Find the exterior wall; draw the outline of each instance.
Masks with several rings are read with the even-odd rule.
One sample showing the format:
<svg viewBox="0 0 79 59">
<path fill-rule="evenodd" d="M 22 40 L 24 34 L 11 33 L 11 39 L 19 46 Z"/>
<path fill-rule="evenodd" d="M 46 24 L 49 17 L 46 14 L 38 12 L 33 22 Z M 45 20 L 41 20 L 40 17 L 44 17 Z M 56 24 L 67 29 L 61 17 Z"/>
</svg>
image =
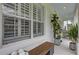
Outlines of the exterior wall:
<svg viewBox="0 0 79 59">
<path fill-rule="evenodd" d="M 50 41 L 50 42 L 53 42 L 53 32 L 52 32 L 52 28 L 50 23 L 50 16 L 49 15 L 50 15 L 49 11 L 47 7 L 45 7 L 45 19 L 44 20 L 45 20 L 45 24 L 44 24 L 44 35 L 43 36 L 36 37 L 31 39 L 27 39 L 22 41 L 19 41 L 14 43 L 8 44 L 7 45 L 4 45 L 0 48 L 0 53 L 1 55 L 8 54 L 18 49 L 23 48 L 26 49 L 28 51 L 31 50 L 33 48 L 46 41 Z M 0 42 L 1 42 L 2 38 L 1 38 L 1 33 L 0 33 Z M 1 15 L 0 15 L 0 18 L 1 18 Z M 32 31 L 33 29 L 31 29 Z M 0 27 L 0 28 L 2 28 Z M 1 29 L 0 30 L 1 31 Z M 0 23 L 1 24 L 1 23 Z"/>
</svg>

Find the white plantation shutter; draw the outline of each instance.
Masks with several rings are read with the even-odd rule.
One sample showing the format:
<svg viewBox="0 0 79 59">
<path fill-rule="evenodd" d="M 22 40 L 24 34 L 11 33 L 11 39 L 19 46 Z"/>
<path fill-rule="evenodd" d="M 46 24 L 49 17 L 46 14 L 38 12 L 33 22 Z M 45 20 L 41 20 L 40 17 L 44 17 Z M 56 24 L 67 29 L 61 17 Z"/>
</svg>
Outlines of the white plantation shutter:
<svg viewBox="0 0 79 59">
<path fill-rule="evenodd" d="M 2 40 L 3 45 L 10 43 L 15 42 L 22 40 L 31 38 L 31 35 L 32 31 L 30 30 L 33 30 L 33 36 L 35 37 L 43 35 L 44 29 L 44 20 L 43 22 L 44 18 L 43 15 L 44 17 L 43 13 L 44 9 L 43 11 L 42 5 L 38 4 L 23 3 L 3 3 L 2 6 L 2 11 L 3 15 L 2 13 L 3 27 L 3 42 Z M 33 25 L 31 25 L 32 21 L 33 21 Z M 33 12 L 33 15 L 30 15 L 32 14 L 31 11 Z M 33 27 L 33 29 L 30 28 Z M 33 4 L 33 8 L 32 6 Z M 33 20 L 31 20 L 32 18 Z M 33 19 L 32 17 L 33 16 Z"/>
<path fill-rule="evenodd" d="M 34 3 L 33 6 L 33 20 L 37 20 L 37 7 Z"/>
<path fill-rule="evenodd" d="M 30 4 L 28 3 L 21 3 L 21 16 L 23 17 L 30 18 Z"/>
<path fill-rule="evenodd" d="M 38 15 L 37 10 L 37 5 L 35 4 L 33 4 L 33 36 L 36 37 L 38 33 L 36 32 L 38 32 L 37 23 L 38 25 L 37 20 L 38 22 L 37 17 L 37 13 Z"/>
<path fill-rule="evenodd" d="M 3 16 L 4 24 L 4 35 L 3 44 L 5 44 L 10 43 L 10 39 L 14 37 L 17 37 L 18 35 L 18 18 L 16 18 L 9 16 Z"/>
<path fill-rule="evenodd" d="M 26 36 L 30 38 L 31 36 L 31 25 L 30 14 L 30 10 L 31 12 L 30 7 L 31 5 L 28 3 L 21 3 L 21 16 L 27 18 L 25 19 L 21 19 L 21 36 Z"/>
<path fill-rule="evenodd" d="M 31 28 L 30 24 L 31 26 L 31 21 L 29 20 L 21 19 L 21 36 L 24 36 L 31 37 L 31 33 L 30 26 Z"/>
<path fill-rule="evenodd" d="M 43 31 L 44 33 L 44 21 L 43 20 L 45 19 L 43 18 L 44 16 L 43 12 L 44 8 L 43 10 L 42 5 L 35 5 L 34 3 L 33 8 L 33 33 L 34 37 L 40 36 L 44 34 Z"/>
<path fill-rule="evenodd" d="M 3 34 L 3 44 L 8 44 L 9 43 L 15 42 L 21 40 L 21 39 L 18 39 L 22 37 L 31 38 L 31 26 L 30 25 L 31 25 L 31 20 L 30 20 L 30 4 L 29 3 L 21 3 L 21 4 L 18 4 L 18 3 L 5 3 L 2 5 L 2 9 L 3 9 L 3 23 L 4 25 L 3 25 L 3 28 L 4 28 L 4 34 Z M 18 33 L 18 30 L 20 30 L 20 29 L 17 28 L 20 27 L 21 28 L 21 31 L 20 32 L 21 32 L 21 34 Z M 21 9 L 18 7 L 20 5 Z M 17 23 L 20 22 L 21 24 Z M 20 13 L 20 16 L 19 13 Z M 21 25 L 21 26 L 18 25 Z M 23 17 L 25 17 L 23 18 Z M 19 12 L 18 12 L 19 11 Z M 21 12 L 21 13 L 20 12 Z M 20 35 L 20 36 L 19 36 Z"/>
</svg>

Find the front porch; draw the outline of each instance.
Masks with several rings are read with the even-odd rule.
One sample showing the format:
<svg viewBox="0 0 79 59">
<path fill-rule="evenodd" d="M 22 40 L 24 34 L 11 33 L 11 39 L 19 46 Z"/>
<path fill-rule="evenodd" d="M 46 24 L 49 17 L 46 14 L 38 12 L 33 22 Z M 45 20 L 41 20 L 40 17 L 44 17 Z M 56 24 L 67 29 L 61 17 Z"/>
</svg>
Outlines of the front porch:
<svg viewBox="0 0 79 59">
<path fill-rule="evenodd" d="M 14 55 L 18 55 L 14 52 L 17 51 L 19 51 L 21 49 L 28 51 L 27 52 L 40 45 L 45 42 L 49 42 L 55 44 L 54 40 L 55 40 L 54 36 L 53 27 L 51 23 L 51 14 L 58 14 L 56 15 L 60 18 L 56 20 L 59 20 L 60 21 L 59 23 L 61 27 L 61 32 L 63 32 L 63 34 L 62 34 L 60 39 L 62 40 L 61 44 L 59 46 L 55 45 L 54 46 L 54 54 L 51 55 L 76 55 L 75 53 L 79 54 L 79 44 L 77 44 L 76 48 L 78 49 L 75 51 L 70 50 L 69 48 L 69 44 L 70 40 L 69 39 L 65 39 L 67 38 L 66 33 L 62 30 L 67 30 L 70 26 L 71 24 L 75 25 L 73 24 L 78 24 L 78 19 L 79 17 L 78 12 L 79 8 L 78 10 L 78 4 L 74 3 L 76 4 L 59 4 L 55 3 L 57 4 L 49 3 L 51 4 L 47 3 L 46 4 L 44 3 L 39 3 L 41 4 L 37 3 L 38 4 L 32 3 L 5 3 L 1 4 L 0 2 L 0 55 L 10 55 L 8 54 L 14 53 Z M 63 35 L 66 38 L 62 38 Z M 45 49 L 47 47 L 46 45 Z M 50 49 L 48 48 L 47 48 L 48 50 Z M 28 52 L 27 55 L 29 55 Z M 42 51 L 41 48 L 40 50 Z M 47 54 L 49 54 L 48 52 Z"/>
</svg>

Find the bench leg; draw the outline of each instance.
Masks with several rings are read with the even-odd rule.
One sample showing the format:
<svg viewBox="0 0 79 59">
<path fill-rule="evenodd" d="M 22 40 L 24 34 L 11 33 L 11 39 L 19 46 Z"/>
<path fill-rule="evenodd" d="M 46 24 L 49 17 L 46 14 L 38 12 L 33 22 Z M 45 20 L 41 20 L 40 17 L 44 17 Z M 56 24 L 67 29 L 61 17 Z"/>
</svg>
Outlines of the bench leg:
<svg viewBox="0 0 79 59">
<path fill-rule="evenodd" d="M 50 55 L 53 55 L 54 51 L 54 48 L 51 48 L 50 51 Z"/>
</svg>

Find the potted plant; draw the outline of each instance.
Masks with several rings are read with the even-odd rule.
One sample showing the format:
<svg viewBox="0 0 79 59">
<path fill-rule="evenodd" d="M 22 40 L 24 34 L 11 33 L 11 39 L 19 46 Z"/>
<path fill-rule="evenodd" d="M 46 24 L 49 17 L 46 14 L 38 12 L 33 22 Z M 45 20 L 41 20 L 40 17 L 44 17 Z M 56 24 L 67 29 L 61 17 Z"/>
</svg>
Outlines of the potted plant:
<svg viewBox="0 0 79 59">
<path fill-rule="evenodd" d="M 72 50 L 76 50 L 76 45 L 78 34 L 78 25 L 77 24 L 75 25 L 71 25 L 71 26 L 68 31 L 68 33 L 69 39 L 73 42 L 70 42 L 69 48 Z"/>
<path fill-rule="evenodd" d="M 60 37 L 61 30 L 60 32 L 61 28 L 59 23 L 59 19 L 58 21 L 59 17 L 56 15 L 58 14 L 52 14 L 52 15 L 51 19 L 52 17 L 51 22 L 53 26 L 54 37 L 55 41 L 54 39 L 54 44 L 59 45 L 60 45 L 61 41 L 60 43 L 61 39 L 60 41 L 61 35 Z"/>
</svg>

